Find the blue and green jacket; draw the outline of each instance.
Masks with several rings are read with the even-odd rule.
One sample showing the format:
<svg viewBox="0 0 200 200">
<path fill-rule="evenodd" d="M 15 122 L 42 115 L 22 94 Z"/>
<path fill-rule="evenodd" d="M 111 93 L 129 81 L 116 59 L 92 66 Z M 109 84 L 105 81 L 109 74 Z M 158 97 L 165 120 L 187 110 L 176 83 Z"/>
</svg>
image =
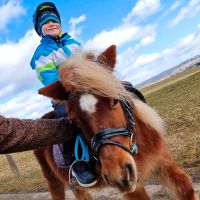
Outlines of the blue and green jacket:
<svg viewBox="0 0 200 200">
<path fill-rule="evenodd" d="M 48 35 L 43 36 L 41 43 L 36 50 L 33 56 L 30 64 L 32 68 L 32 69 L 37 70 L 36 71 L 38 78 L 45 86 L 50 84 L 58 80 L 59 80 L 58 71 L 58 69 L 59 65 L 72 55 L 73 51 L 79 47 L 80 43 L 73 39 L 69 34 L 65 33 L 61 37 L 57 38 L 54 38 Z"/>
</svg>

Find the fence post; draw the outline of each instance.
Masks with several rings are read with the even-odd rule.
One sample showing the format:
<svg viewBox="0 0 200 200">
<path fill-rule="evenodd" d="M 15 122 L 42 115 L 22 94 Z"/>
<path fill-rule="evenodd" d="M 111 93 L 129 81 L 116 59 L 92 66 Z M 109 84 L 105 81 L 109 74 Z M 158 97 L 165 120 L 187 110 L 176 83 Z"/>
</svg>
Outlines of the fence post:
<svg viewBox="0 0 200 200">
<path fill-rule="evenodd" d="M 20 173 L 16 165 L 14 160 L 11 155 L 7 154 L 6 153 L 6 157 L 10 166 L 11 169 L 15 177 L 20 177 Z"/>
</svg>

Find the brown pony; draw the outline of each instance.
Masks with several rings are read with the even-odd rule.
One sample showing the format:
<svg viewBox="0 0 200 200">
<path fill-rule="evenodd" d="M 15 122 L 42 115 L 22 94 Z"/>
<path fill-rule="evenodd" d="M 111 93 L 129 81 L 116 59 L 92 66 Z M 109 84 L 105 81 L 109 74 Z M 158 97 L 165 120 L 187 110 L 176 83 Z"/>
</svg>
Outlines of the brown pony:
<svg viewBox="0 0 200 200">
<path fill-rule="evenodd" d="M 109 186 L 117 188 L 121 191 L 125 199 L 135 199 L 146 200 L 150 199 L 144 188 L 144 182 L 154 175 L 158 176 L 164 184 L 168 186 L 178 200 L 197 200 L 198 198 L 193 188 L 191 179 L 185 173 L 175 162 L 164 140 L 164 129 L 162 120 L 155 111 L 146 104 L 141 101 L 134 98 L 132 94 L 128 93 L 124 88 L 120 81 L 116 79 L 112 72 L 116 62 L 116 46 L 112 45 L 96 58 L 91 54 L 75 56 L 69 59 L 65 63 L 61 65 L 59 71 L 60 77 L 60 81 L 41 89 L 39 93 L 57 100 L 65 101 L 69 111 L 69 118 L 77 123 L 81 128 L 86 141 L 91 148 L 92 153 L 97 157 L 98 163 L 96 167 L 96 171 L 98 178 L 98 182 L 95 187 Z M 35 154 L 41 166 L 43 172 L 48 182 L 49 189 L 53 200 L 64 200 L 65 196 L 64 187 L 69 184 L 68 179 L 68 170 L 57 168 L 53 159 L 52 148 L 51 146 L 44 149 L 36 150 Z M 91 199 L 88 190 L 79 186 L 75 186 L 73 191 L 77 199 L 82 200 Z M 133 144 L 137 144 L 138 148 L 138 152 L 134 151 Z"/>
</svg>

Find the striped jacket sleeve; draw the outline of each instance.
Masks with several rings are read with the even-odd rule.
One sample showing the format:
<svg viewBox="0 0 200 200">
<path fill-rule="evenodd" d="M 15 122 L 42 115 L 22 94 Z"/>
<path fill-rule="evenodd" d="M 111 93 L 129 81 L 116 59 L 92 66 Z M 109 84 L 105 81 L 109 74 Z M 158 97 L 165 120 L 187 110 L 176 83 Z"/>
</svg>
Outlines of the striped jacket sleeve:
<svg viewBox="0 0 200 200">
<path fill-rule="evenodd" d="M 31 61 L 31 65 L 32 69 L 35 69 L 37 74 L 38 79 L 42 82 L 45 86 L 50 84 L 58 80 L 59 79 L 57 67 L 54 62 L 52 53 L 48 54 L 48 52 L 43 51 L 42 53 L 40 49 L 37 49 Z"/>
</svg>

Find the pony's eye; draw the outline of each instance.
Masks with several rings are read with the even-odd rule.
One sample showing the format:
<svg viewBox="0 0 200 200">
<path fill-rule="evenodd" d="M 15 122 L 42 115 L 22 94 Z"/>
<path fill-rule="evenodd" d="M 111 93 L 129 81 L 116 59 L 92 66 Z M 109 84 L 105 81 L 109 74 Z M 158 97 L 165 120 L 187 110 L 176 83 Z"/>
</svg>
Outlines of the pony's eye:
<svg viewBox="0 0 200 200">
<path fill-rule="evenodd" d="M 115 99 L 112 99 L 111 102 L 111 106 L 112 108 L 116 108 L 119 104 L 119 100 Z"/>
</svg>

